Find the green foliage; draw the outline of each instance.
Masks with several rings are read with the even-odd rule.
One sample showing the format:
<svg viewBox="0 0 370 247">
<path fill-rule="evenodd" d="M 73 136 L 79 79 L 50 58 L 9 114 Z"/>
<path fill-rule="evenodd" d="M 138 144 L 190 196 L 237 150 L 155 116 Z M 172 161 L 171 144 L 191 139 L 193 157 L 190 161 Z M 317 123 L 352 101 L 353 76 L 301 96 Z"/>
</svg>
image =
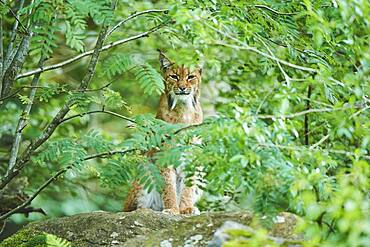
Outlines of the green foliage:
<svg viewBox="0 0 370 247">
<path fill-rule="evenodd" d="M 120 54 L 116 54 L 106 59 L 103 64 L 103 76 L 107 76 L 110 79 L 118 75 L 120 75 L 129 70 L 132 68 L 133 64 L 132 58 L 129 56 Z"/>
<path fill-rule="evenodd" d="M 54 235 L 43 232 L 35 231 L 27 229 L 26 230 L 22 230 L 16 235 L 9 238 L 8 238 L 1 243 L 0 244 L 1 247 L 11 247 L 15 246 L 24 247 L 69 247 L 72 245 L 66 240 L 58 237 Z"/>
<path fill-rule="evenodd" d="M 142 65 L 138 65 L 133 68 L 133 72 L 140 85 L 140 86 L 144 91 L 144 93 L 151 95 L 152 93 L 161 94 L 164 90 L 164 84 L 162 76 L 153 68 L 148 64 L 144 64 Z"/>
<path fill-rule="evenodd" d="M 94 45 L 97 33 L 103 22 L 113 25 L 139 10 L 166 8 L 168 13 L 152 13 L 139 16 L 125 23 L 110 36 L 106 44 L 147 31 L 153 26 L 165 21 L 166 25 L 157 32 L 101 53 L 94 78 L 86 92 L 79 91 L 78 86 L 85 73 L 87 59 L 41 75 L 40 86 L 22 138 L 21 152 L 32 141 L 39 136 L 64 103 L 69 101 L 71 111 L 66 117 L 74 117 L 60 124 L 49 140 L 37 149 L 25 173 L 39 182 L 50 177 L 50 172 L 69 165 L 75 166 L 75 172 L 45 194 L 44 201 L 59 204 L 62 199 L 73 209 L 74 199 L 62 197 L 63 186 L 70 189 L 86 185 L 91 201 L 99 194 L 108 195 L 95 206 L 107 210 L 107 199 L 120 206 L 125 193 L 135 180 L 147 189 L 160 191 L 164 184 L 159 169 L 171 166 L 176 167 L 183 166 L 187 177 L 197 177 L 195 183 L 205 190 L 205 195 L 198 205 L 202 210 L 252 210 L 269 221 L 282 210 L 294 213 L 302 217 L 300 229 L 305 236 L 305 246 L 365 246 L 369 232 L 369 145 L 370 141 L 369 80 L 369 2 L 360 0 L 280 1 L 202 1 L 198 0 L 176 1 L 120 1 L 113 16 L 110 1 L 56 0 L 45 1 L 35 0 L 20 10 L 20 18 L 25 25 L 29 20 L 35 37 L 31 40 L 31 52 L 25 63 L 24 70 L 37 67 L 37 60 L 32 56 L 42 54 L 51 60 L 47 64 L 63 60 Z M 168 57 L 177 63 L 203 68 L 201 102 L 207 117 L 203 125 L 191 128 L 166 123 L 144 113 L 156 113 L 157 97 L 164 89 L 163 80 L 158 70 L 157 48 L 165 50 Z M 0 122 L 1 151 L 6 160 L 18 120 L 25 104 L 30 103 L 29 89 L 23 89 L 16 97 L 5 100 L 1 107 Z M 261 229 L 261 234 L 250 238 L 247 243 L 234 243 L 242 246 L 272 244 Z M 114 111 L 118 114 L 135 116 L 136 125 L 109 114 L 86 114 L 97 109 Z M 111 150 L 136 150 L 129 153 L 103 156 L 85 163 L 90 155 Z M 5 27 L 10 27 L 13 22 L 7 9 L 1 7 L 1 11 L 8 14 L 4 17 Z M 55 207 L 60 215 L 77 211 Z M 28 79 L 17 80 L 15 88 L 28 84 Z M 104 194 L 92 185 L 98 182 L 104 185 Z M 10 32 L 4 32 L 4 44 L 10 43 Z M 193 143 L 194 137 L 200 138 L 202 142 Z M 0 167 L 3 175 L 6 165 Z M 22 39 L 17 35 L 16 42 Z"/>
<path fill-rule="evenodd" d="M 129 56 L 120 54 L 116 54 L 105 61 L 103 65 L 103 76 L 106 76 L 110 79 L 119 75 L 122 75 L 124 72 L 131 71 L 135 77 L 140 86 L 143 90 L 145 94 L 150 95 L 154 93 L 161 94 L 164 90 L 164 84 L 162 76 L 149 64 L 138 61 L 134 59 Z"/>
</svg>

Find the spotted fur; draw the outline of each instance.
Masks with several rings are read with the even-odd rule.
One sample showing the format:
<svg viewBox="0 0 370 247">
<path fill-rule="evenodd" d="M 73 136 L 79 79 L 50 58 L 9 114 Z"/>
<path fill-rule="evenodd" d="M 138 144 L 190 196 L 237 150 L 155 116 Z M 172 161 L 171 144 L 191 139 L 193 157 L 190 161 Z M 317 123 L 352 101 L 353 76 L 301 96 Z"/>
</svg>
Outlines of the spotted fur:
<svg viewBox="0 0 370 247">
<path fill-rule="evenodd" d="M 165 91 L 161 96 L 156 117 L 170 123 L 182 123 L 191 125 L 200 124 L 203 120 L 203 114 L 199 100 L 200 96 L 200 87 L 202 70 L 199 68 L 191 69 L 184 66 L 179 66 L 170 61 L 161 51 L 160 54 L 160 62 L 162 74 L 165 82 Z M 130 211 L 142 207 L 174 214 L 180 213 L 187 214 L 193 214 L 199 212 L 194 205 L 196 201 L 201 195 L 201 191 L 195 185 L 191 187 L 185 186 L 184 181 L 185 180 L 182 168 L 175 169 L 173 168 L 164 168 L 161 172 L 165 182 L 165 185 L 161 194 L 156 191 L 148 193 L 136 184 L 130 192 L 125 202 L 124 211 Z"/>
</svg>

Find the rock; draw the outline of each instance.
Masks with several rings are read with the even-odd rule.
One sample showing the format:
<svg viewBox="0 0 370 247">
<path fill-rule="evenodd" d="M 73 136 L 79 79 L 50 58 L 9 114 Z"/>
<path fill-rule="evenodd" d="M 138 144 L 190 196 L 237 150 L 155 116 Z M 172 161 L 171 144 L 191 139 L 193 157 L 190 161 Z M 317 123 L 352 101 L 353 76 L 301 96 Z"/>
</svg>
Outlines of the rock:
<svg viewBox="0 0 370 247">
<path fill-rule="evenodd" d="M 238 246 L 249 246 L 248 241 L 253 241 L 252 237 L 260 234 L 254 229 L 248 226 L 246 226 L 237 222 L 231 221 L 226 221 L 221 227 L 216 230 L 214 235 L 212 239 L 209 243 L 208 247 L 220 247 L 228 245 L 226 246 L 235 246 L 230 242 L 232 239 L 232 243 L 238 243 Z M 279 246 L 283 245 L 286 246 L 301 246 L 300 244 L 302 241 L 301 236 L 296 236 L 292 232 L 290 236 L 294 238 L 287 238 L 271 236 L 271 231 L 269 235 L 266 233 L 263 237 L 267 243 L 269 242 Z M 279 224 L 285 222 L 285 216 L 279 215 L 280 219 Z"/>
<path fill-rule="evenodd" d="M 226 221 L 220 228 L 216 229 L 216 230 L 212 239 L 209 243 L 208 247 L 220 247 L 226 242 L 229 240 L 230 240 L 230 235 L 226 232 L 229 230 L 236 230 L 234 229 L 243 230 L 247 230 L 246 226 L 245 226 L 242 224 L 232 221 Z"/>
<path fill-rule="evenodd" d="M 128 247 L 143 246 L 160 246 L 164 247 L 193 246 L 208 246 L 209 242 L 213 237 L 215 231 L 223 225 L 225 221 L 231 221 L 235 224 L 242 224 L 246 226 L 252 222 L 253 215 L 248 212 L 214 212 L 204 213 L 194 216 L 180 216 L 165 214 L 147 209 L 141 209 L 133 212 L 122 212 L 118 213 L 100 212 L 85 213 L 72 216 L 31 223 L 15 235 L 1 243 L 0 247 L 23 246 L 19 243 L 24 243 L 29 239 L 36 235 L 44 233 L 52 234 L 58 237 L 68 240 L 72 246 L 124 246 Z"/>
</svg>

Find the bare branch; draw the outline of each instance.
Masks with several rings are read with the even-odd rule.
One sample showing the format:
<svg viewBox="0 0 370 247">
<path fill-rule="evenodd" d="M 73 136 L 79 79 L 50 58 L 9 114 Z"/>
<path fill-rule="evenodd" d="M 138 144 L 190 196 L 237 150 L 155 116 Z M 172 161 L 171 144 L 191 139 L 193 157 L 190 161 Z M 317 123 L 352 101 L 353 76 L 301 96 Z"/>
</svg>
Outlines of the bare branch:
<svg viewBox="0 0 370 247">
<path fill-rule="evenodd" d="M 27 54 L 29 49 L 30 39 L 32 35 L 32 34 L 28 35 L 25 35 L 19 45 L 19 47 L 16 52 L 14 57 L 8 67 L 6 63 L 4 67 L 5 70 L 3 76 L 3 85 L 1 95 L 2 96 L 9 94 L 10 89 L 14 82 L 17 74 L 22 67 Z"/>
<path fill-rule="evenodd" d="M 309 132 L 310 134 L 309 127 L 309 121 L 308 114 L 305 114 L 304 117 L 304 129 L 305 145 L 309 146 Z M 310 100 L 312 92 L 312 86 L 310 83 L 308 86 L 307 99 L 309 100 L 306 100 L 306 110 L 310 110 L 311 108 L 310 104 Z"/>
<path fill-rule="evenodd" d="M 20 74 L 15 78 L 18 79 L 30 76 L 37 73 L 56 69 L 65 66 L 78 60 L 86 56 L 93 54 L 93 50 L 92 50 L 80 54 L 72 58 L 66 60 L 62 62 L 52 65 L 47 66 L 30 71 Z M 110 49 L 114 47 L 134 40 L 150 36 L 148 35 L 155 32 L 164 26 L 161 24 L 157 26 L 156 26 L 145 32 L 132 36 L 128 38 L 116 41 L 104 46 L 100 49 L 100 51 L 104 51 Z"/>
<path fill-rule="evenodd" d="M 0 106 L 3 102 L 3 101 L 14 96 L 20 92 L 21 91 L 25 89 L 39 88 L 37 89 L 43 88 L 45 89 L 49 87 L 41 86 L 29 86 L 25 85 L 27 86 L 23 86 L 19 88 L 18 88 L 8 95 L 1 98 L 0 99 Z"/>
<path fill-rule="evenodd" d="M 91 92 L 100 91 L 104 89 L 109 87 L 115 80 L 111 80 L 110 82 L 106 84 L 99 88 L 93 89 L 87 89 L 83 92 Z"/>
<path fill-rule="evenodd" d="M 275 144 L 259 143 L 258 146 L 265 147 L 274 147 L 279 149 L 283 149 L 295 151 L 304 151 L 311 150 L 309 151 L 315 150 L 331 153 L 345 155 L 350 157 L 353 156 L 359 156 L 370 160 L 370 155 L 361 154 L 347 151 L 343 150 L 329 149 L 318 149 L 312 148 L 308 149 L 304 147 L 291 146 L 287 146 L 283 145 Z"/>
<path fill-rule="evenodd" d="M 84 162 L 85 161 L 97 158 L 107 158 L 105 157 L 110 156 L 118 154 L 124 155 L 128 153 L 138 151 L 137 149 L 130 149 L 128 150 L 116 150 L 104 152 L 88 156 L 89 157 L 84 158 Z"/>
<path fill-rule="evenodd" d="M 6 213 L 0 216 L 0 221 L 5 219 L 21 210 L 22 209 L 28 206 L 37 195 L 43 190 L 51 183 L 55 180 L 61 175 L 63 174 L 73 166 L 67 166 L 67 167 L 60 170 L 54 175 L 42 184 L 36 191 L 33 195 L 20 205 Z"/>
<path fill-rule="evenodd" d="M 284 70 L 278 61 L 276 61 L 277 64 L 285 79 L 286 83 L 287 86 L 290 87 L 290 83 L 291 79 L 289 76 Z M 268 50 L 269 54 L 275 58 L 276 58 L 276 57 L 269 47 L 262 39 L 257 36 L 257 37 L 260 41 L 265 47 Z"/>
<path fill-rule="evenodd" d="M 329 134 L 325 136 L 316 143 L 309 147 L 311 148 L 308 149 L 314 149 L 320 145 L 331 136 Z"/>
<path fill-rule="evenodd" d="M 291 63 L 286 61 L 272 56 L 261 51 L 254 47 L 249 46 L 241 46 L 233 45 L 222 42 L 216 42 L 217 45 L 221 45 L 227 47 L 233 48 L 234 49 L 238 49 L 251 51 L 256 53 L 273 60 L 292 68 L 300 70 L 310 72 L 315 73 L 319 72 L 315 69 L 306 67 L 294 64 Z"/>
<path fill-rule="evenodd" d="M 274 14 L 283 15 L 294 15 L 300 13 L 298 12 L 289 13 L 285 12 L 280 12 L 273 9 L 267 6 L 263 5 L 254 5 L 254 7 L 268 10 L 274 13 Z"/>
<path fill-rule="evenodd" d="M 2 222 L 2 225 L 0 229 L 0 237 L 5 229 L 7 222 L 5 219 L 4 221 L 0 222 L 1 224 Z"/>
<path fill-rule="evenodd" d="M 3 16 L 0 16 L 0 94 L 1 96 L 2 86 L 2 82 L 1 78 L 3 77 L 4 59 L 3 39 Z"/>
<path fill-rule="evenodd" d="M 315 73 L 319 72 L 315 69 L 294 64 L 291 63 L 281 59 L 275 57 L 263 52 L 259 50 L 255 47 L 249 46 L 247 43 L 243 42 L 227 33 L 220 30 L 207 23 L 206 19 L 203 23 L 210 28 L 216 32 L 240 44 L 241 46 L 236 45 L 228 44 L 224 42 L 216 42 L 217 45 L 220 45 L 228 47 L 235 49 L 248 50 L 268 58 L 285 65 L 299 70 Z"/>
<path fill-rule="evenodd" d="M 147 10 L 139 12 L 136 13 L 131 15 L 125 19 L 119 22 L 112 28 L 108 31 L 107 36 L 109 36 L 118 28 L 128 21 L 132 19 L 141 15 L 143 15 L 149 13 L 158 13 L 164 12 L 164 13 L 168 12 L 168 9 L 150 9 L 152 10 Z"/>
<path fill-rule="evenodd" d="M 283 115 L 285 114 L 277 115 L 255 115 L 255 117 L 262 119 L 270 119 L 285 118 L 285 119 L 298 117 L 304 115 L 311 113 L 329 112 L 340 111 L 351 109 L 358 109 L 363 107 L 357 106 L 344 106 L 346 107 L 334 108 L 325 108 L 311 109 L 299 112 Z"/>
<path fill-rule="evenodd" d="M 7 84 L 10 84 L 9 88 L 14 82 L 14 78 L 22 67 L 24 62 L 25 56 L 28 52 L 29 48 L 29 41 L 34 34 L 31 32 L 26 32 L 20 42 L 18 42 L 15 48 L 13 48 L 15 39 L 17 35 L 18 25 L 18 21 L 15 21 L 11 35 L 6 55 L 4 60 L 3 67 L 3 73 L 0 78 L 3 83 L 2 88 L 1 95 L 3 96 L 9 92 L 4 92 L 4 89 Z M 6 81 L 8 78 L 4 81 L 3 80 L 5 76 L 5 71 L 10 71 L 11 77 L 11 81 Z M 28 18 L 27 24 L 27 28 L 29 28 L 31 24 L 31 18 Z M 21 0 L 19 9 L 23 6 L 25 0 Z M 32 12 L 32 8 L 30 8 L 28 12 L 28 16 L 30 16 Z M 30 0 L 30 4 L 31 6 L 35 0 Z M 14 67 L 14 65 L 18 65 L 18 67 Z"/>
<path fill-rule="evenodd" d="M 10 40 L 8 46 L 6 54 L 5 61 L 7 61 L 11 55 L 13 49 L 14 43 L 16 37 L 18 25 L 21 22 L 15 21 L 13 27 L 12 32 L 10 36 Z M 20 17 L 19 12 L 23 7 L 25 0 L 22 0 L 19 2 L 19 6 L 17 14 L 17 18 L 19 18 Z"/>
<path fill-rule="evenodd" d="M 15 165 L 11 172 L 5 175 L 2 179 L 0 185 L 0 189 L 4 188 L 23 168 L 28 162 L 30 158 L 34 151 L 46 141 L 52 135 L 62 119 L 63 119 L 70 110 L 71 100 L 63 105 L 59 111 L 53 119 L 48 125 L 40 136 L 33 142 L 29 145 Z M 108 29 L 108 25 L 103 25 L 101 30 L 97 39 L 96 45 L 92 55 L 88 66 L 87 71 L 80 85 L 79 90 L 82 91 L 86 90 L 93 76 L 101 49 Z"/>
<path fill-rule="evenodd" d="M 14 12 L 10 6 L 9 6 L 1 0 L 0 0 L 0 4 L 1 3 L 8 8 L 10 12 L 16 20 L 21 26 L 24 31 L 24 32 L 28 33 L 28 30 L 22 23 L 19 19 L 19 15 L 14 13 Z"/>
<path fill-rule="evenodd" d="M 63 119 L 59 122 L 59 124 L 77 117 L 82 117 L 86 115 L 98 113 L 104 113 L 115 116 L 117 117 L 133 123 L 136 123 L 136 121 L 132 119 L 119 114 L 114 112 L 105 110 L 104 109 L 102 110 L 96 110 L 82 113 L 74 115 L 71 116 Z"/>
<path fill-rule="evenodd" d="M 49 185 L 59 177 L 70 169 L 73 168 L 73 164 L 68 166 L 60 170 L 47 180 L 35 191 L 33 195 L 20 205 L 6 213 L 0 216 L 0 221 L 1 221 L 20 211 L 24 208 L 28 206 L 37 196 L 39 194 Z M 114 155 L 119 154 L 123 155 L 127 153 L 137 151 L 136 149 L 131 149 L 127 150 L 116 150 L 104 152 L 88 156 L 83 159 L 83 161 L 85 161 L 97 158 L 106 158 L 106 157 Z"/>
<path fill-rule="evenodd" d="M 7 176 L 13 170 L 18 154 L 18 152 L 22 136 L 22 132 L 26 125 L 27 125 L 28 117 L 32 108 L 35 96 L 36 95 L 37 85 L 41 74 L 39 73 L 34 76 L 34 77 L 31 84 L 32 88 L 29 95 L 29 102 L 26 106 L 20 117 L 16 128 L 15 135 L 13 143 L 11 150 L 10 157 L 8 165 L 8 168 L 5 176 Z M 41 56 L 39 63 L 39 66 L 42 66 L 45 60 L 45 56 Z"/>
</svg>

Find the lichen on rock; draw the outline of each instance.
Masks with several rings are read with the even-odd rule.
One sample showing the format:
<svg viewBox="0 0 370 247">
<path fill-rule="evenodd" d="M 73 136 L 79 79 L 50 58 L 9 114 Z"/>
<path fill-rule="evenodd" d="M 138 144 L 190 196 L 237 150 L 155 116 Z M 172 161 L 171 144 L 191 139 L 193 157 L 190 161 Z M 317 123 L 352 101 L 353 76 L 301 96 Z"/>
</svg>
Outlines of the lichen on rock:
<svg viewBox="0 0 370 247">
<path fill-rule="evenodd" d="M 124 246 L 128 247 L 143 246 L 159 246 L 163 247 L 182 246 L 208 246 L 209 242 L 213 237 L 216 230 L 227 221 L 237 222 L 246 226 L 250 225 L 253 219 L 253 214 L 249 212 L 208 212 L 193 216 L 173 215 L 157 212 L 147 209 L 141 209 L 133 212 L 121 212 L 117 213 L 101 212 L 96 212 L 80 214 L 72 216 L 31 223 L 18 233 L 11 238 L 16 239 L 22 238 L 24 234 L 35 236 L 45 233 L 52 234 L 61 238 L 68 240 L 72 246 Z M 12 246 L 0 244 L 1 247 L 7 247 Z M 288 227 L 283 229 L 292 229 Z"/>
</svg>

